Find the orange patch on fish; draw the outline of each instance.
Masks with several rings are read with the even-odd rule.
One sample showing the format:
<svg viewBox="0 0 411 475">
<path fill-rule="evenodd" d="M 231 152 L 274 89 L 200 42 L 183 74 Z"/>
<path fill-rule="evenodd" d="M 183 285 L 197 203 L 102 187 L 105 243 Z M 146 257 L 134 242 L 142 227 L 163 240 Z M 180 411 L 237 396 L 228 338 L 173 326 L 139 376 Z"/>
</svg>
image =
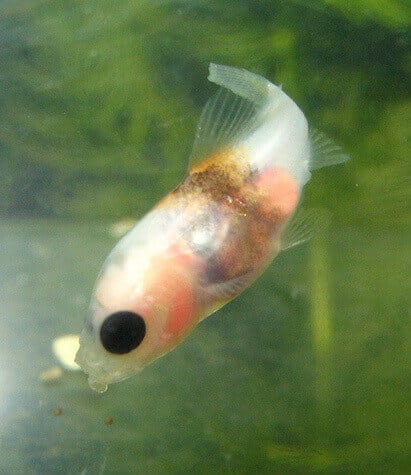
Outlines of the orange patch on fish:
<svg viewBox="0 0 411 475">
<path fill-rule="evenodd" d="M 269 218 L 274 215 L 281 222 L 286 220 L 293 212 L 298 204 L 299 196 L 299 191 L 298 186 L 294 179 L 285 171 L 278 168 L 268 168 L 263 171 L 253 183 L 261 192 L 264 196 L 261 205 L 261 212 Z"/>
<path fill-rule="evenodd" d="M 192 320 L 194 304 L 193 293 L 189 282 L 175 282 L 178 286 L 175 293 L 175 299 L 169 309 L 167 328 L 167 332 L 176 335 L 183 331 L 184 329 L 192 326 Z"/>
<path fill-rule="evenodd" d="M 161 265 L 161 272 L 155 274 L 161 279 L 161 282 L 152 282 L 153 292 L 155 292 L 157 304 L 161 306 L 166 303 L 168 308 L 167 313 L 167 322 L 165 328 L 165 334 L 167 338 L 173 338 L 178 334 L 192 327 L 196 322 L 192 315 L 195 311 L 194 296 L 192 286 L 189 280 L 184 274 L 184 269 L 189 266 L 192 260 L 189 254 L 177 249 L 171 249 L 171 254 L 168 255 L 170 259 L 165 259 L 157 263 L 158 269 Z"/>
</svg>

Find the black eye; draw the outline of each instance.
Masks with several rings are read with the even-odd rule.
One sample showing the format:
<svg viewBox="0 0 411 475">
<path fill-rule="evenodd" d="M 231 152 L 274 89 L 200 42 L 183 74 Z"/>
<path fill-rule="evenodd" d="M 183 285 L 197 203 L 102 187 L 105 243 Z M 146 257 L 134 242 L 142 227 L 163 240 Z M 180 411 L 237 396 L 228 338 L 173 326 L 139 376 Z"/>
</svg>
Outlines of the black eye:
<svg viewBox="0 0 411 475">
<path fill-rule="evenodd" d="M 120 354 L 125 354 L 136 348 L 144 339 L 146 332 L 146 326 L 143 318 L 137 314 L 129 311 L 119 311 L 106 318 L 100 330 L 100 339 L 105 349 L 111 353 Z"/>
</svg>

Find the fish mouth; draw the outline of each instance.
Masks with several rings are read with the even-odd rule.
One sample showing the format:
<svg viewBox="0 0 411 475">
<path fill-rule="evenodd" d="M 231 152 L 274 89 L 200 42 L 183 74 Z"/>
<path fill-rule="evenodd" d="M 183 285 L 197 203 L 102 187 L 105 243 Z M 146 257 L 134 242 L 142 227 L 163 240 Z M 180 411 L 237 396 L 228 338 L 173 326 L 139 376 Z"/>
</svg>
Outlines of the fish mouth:
<svg viewBox="0 0 411 475">
<path fill-rule="evenodd" d="M 89 365 L 88 361 L 84 357 L 81 348 L 76 355 L 75 361 L 88 376 L 88 383 L 91 388 L 95 391 L 100 393 L 104 393 L 108 389 L 108 385 L 112 382 L 110 377 L 104 377 L 104 373 L 99 371 L 93 366 Z"/>
<path fill-rule="evenodd" d="M 88 331 L 84 329 L 80 336 L 80 347 L 75 357 L 75 361 L 88 376 L 88 382 L 91 388 L 96 391 L 101 393 L 106 391 L 109 383 L 110 382 L 108 378 L 104 376 L 105 371 L 104 370 L 101 363 L 101 358 L 98 358 L 98 356 L 93 348 L 96 344 L 92 342 Z"/>
<path fill-rule="evenodd" d="M 129 377 L 137 372 L 136 368 L 128 369 L 119 358 L 109 354 L 105 351 L 103 347 L 96 342 L 92 333 L 85 327 L 80 336 L 80 347 L 75 357 L 75 361 L 88 376 L 88 382 L 90 387 L 96 392 L 103 393 L 107 390 L 109 384 L 116 383 L 121 381 Z"/>
<path fill-rule="evenodd" d="M 88 376 L 88 382 L 91 388 L 101 394 L 107 390 L 109 384 L 116 381 L 116 376 L 109 364 L 107 356 L 94 340 L 93 336 L 89 330 L 90 329 L 84 328 L 80 336 L 80 347 L 75 357 L 75 361 Z"/>
</svg>

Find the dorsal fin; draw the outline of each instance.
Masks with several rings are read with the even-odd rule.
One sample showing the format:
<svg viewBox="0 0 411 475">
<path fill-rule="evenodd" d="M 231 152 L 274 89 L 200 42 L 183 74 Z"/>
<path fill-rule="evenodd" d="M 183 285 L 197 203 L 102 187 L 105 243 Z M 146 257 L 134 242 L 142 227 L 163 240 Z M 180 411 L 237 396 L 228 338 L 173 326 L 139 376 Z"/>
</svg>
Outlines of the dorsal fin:
<svg viewBox="0 0 411 475">
<path fill-rule="evenodd" d="M 338 145 L 331 139 L 323 133 L 316 129 L 311 128 L 309 134 L 311 151 L 310 170 L 315 170 L 323 167 L 345 162 L 350 159 L 349 155 L 344 153 L 341 147 Z"/>
<path fill-rule="evenodd" d="M 192 152 L 190 158 L 190 164 L 197 163 L 216 152 L 220 150 L 234 147 L 239 144 L 246 135 L 258 128 L 264 118 L 264 112 L 272 109 L 279 101 L 282 94 L 281 89 L 275 86 L 263 77 L 239 68 L 235 68 L 211 63 L 210 66 L 208 80 L 222 86 L 213 97 L 206 103 L 199 120 Z"/>
<path fill-rule="evenodd" d="M 215 152 L 222 149 L 235 147 L 241 140 L 242 137 L 249 132 L 252 123 L 252 119 L 256 114 L 256 109 L 253 103 L 234 94 L 230 91 L 221 87 L 217 92 L 206 104 L 200 117 L 190 158 L 190 165 L 198 163 Z"/>
</svg>

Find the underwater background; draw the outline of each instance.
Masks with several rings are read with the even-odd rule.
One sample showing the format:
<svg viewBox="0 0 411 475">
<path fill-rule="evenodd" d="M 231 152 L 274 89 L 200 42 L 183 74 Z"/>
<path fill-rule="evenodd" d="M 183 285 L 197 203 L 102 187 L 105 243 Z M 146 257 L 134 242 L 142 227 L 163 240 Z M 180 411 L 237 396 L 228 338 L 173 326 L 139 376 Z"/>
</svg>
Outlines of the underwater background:
<svg viewBox="0 0 411 475">
<path fill-rule="evenodd" d="M 407 0 L 236 0 L 0 0 L 0 464 L 0 474 L 155 474 L 159 473 L 378 474 L 411 474 L 410 359 L 411 354 L 409 188 L 411 101 L 411 6 Z M 96 275 L 104 259 L 116 241 L 116 231 L 127 218 L 137 219 L 180 181 L 186 171 L 196 123 L 203 105 L 216 88 L 206 80 L 209 61 L 243 67 L 279 83 L 304 111 L 310 123 L 334 138 L 352 157 L 348 163 L 316 172 L 305 189 L 304 206 L 324 209 L 330 216 L 330 224 L 311 242 L 281 254 L 260 279 L 240 297 L 203 322 L 180 346 L 133 378 L 113 386 L 102 396 L 91 391 L 82 372 L 67 372 L 47 384 L 40 374 L 57 364 L 50 347 L 54 337 L 80 331 Z"/>
</svg>

